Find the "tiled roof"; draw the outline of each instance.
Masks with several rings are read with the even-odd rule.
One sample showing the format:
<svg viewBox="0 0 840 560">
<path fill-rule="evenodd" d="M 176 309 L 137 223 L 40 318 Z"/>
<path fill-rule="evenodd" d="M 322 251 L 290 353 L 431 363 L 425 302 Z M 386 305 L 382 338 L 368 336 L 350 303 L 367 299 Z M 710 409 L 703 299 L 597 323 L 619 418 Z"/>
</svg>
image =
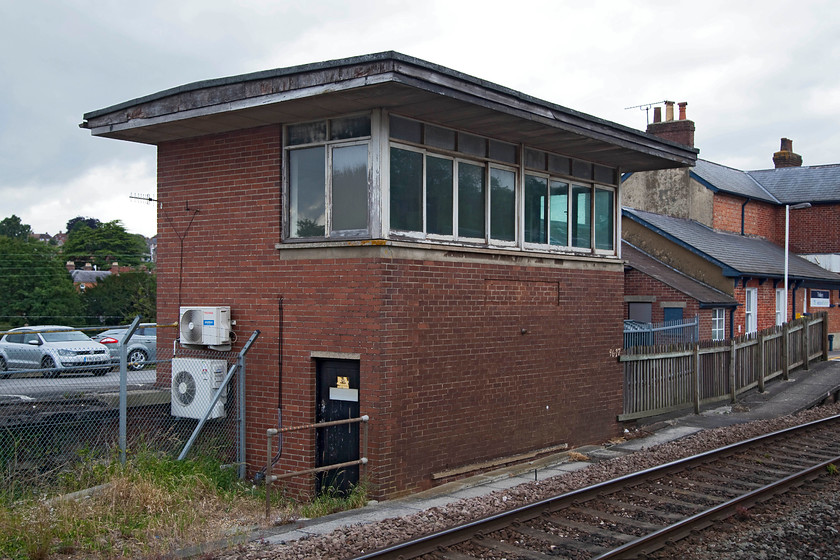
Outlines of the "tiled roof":
<svg viewBox="0 0 840 560">
<path fill-rule="evenodd" d="M 111 275 L 111 271 L 87 270 L 79 269 L 81 270 L 72 270 L 70 273 L 74 283 L 95 283 Z"/>
<path fill-rule="evenodd" d="M 778 204 L 783 204 L 840 202 L 840 164 L 805 167 L 794 167 L 749 171 L 743 171 L 721 165 L 705 160 L 698 159 L 695 167 L 691 171 L 691 176 L 713 190 L 729 193 L 748 198 Z"/>
<path fill-rule="evenodd" d="M 814 203 L 825 202 L 840 202 L 840 164 L 806 167 L 794 167 L 752 171 L 748 172 L 749 176 L 758 182 L 774 195 L 783 204 L 794 204 L 806 202 Z"/>
<path fill-rule="evenodd" d="M 737 301 L 732 297 L 712 287 L 698 281 L 672 268 L 630 244 L 624 241 L 622 245 L 622 257 L 627 260 L 629 266 L 649 276 L 658 280 L 696 300 L 705 307 L 729 307 L 737 305 Z"/>
<path fill-rule="evenodd" d="M 691 170 L 691 175 L 712 189 L 734 194 L 748 198 L 779 204 L 779 200 L 746 172 L 721 165 L 708 161 L 698 159 L 695 168 Z"/>
<path fill-rule="evenodd" d="M 721 267 L 724 275 L 732 277 L 758 277 L 780 279 L 784 277 L 784 248 L 776 245 L 762 238 L 752 237 L 714 230 L 697 222 L 638 210 L 624 207 L 623 215 L 652 230 Z M 801 280 L 808 286 L 818 287 L 831 285 L 840 289 L 840 275 L 829 271 L 794 254 L 790 254 L 788 276 L 790 280 Z"/>
</svg>

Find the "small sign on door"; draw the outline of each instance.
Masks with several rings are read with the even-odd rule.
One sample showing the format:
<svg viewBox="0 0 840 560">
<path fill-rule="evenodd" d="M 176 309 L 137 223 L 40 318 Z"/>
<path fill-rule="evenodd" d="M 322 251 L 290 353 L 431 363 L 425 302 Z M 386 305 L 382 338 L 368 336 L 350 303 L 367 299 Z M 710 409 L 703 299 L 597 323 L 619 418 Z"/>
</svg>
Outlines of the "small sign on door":
<svg viewBox="0 0 840 560">
<path fill-rule="evenodd" d="M 358 394 L 358 389 L 350 389 L 349 377 L 339 376 L 338 375 L 335 387 L 329 387 L 329 398 L 332 400 L 346 401 L 353 402 L 358 402 L 359 399 Z"/>
</svg>

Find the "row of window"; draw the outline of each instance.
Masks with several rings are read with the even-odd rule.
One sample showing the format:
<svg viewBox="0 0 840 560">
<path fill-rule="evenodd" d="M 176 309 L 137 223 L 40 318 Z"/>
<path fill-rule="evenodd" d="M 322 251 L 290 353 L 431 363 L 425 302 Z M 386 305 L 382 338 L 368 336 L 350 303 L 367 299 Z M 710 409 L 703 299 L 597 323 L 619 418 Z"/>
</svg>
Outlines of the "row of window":
<svg viewBox="0 0 840 560">
<path fill-rule="evenodd" d="M 524 150 L 526 165 L 519 165 L 519 148 L 515 145 L 392 116 L 389 122 L 391 143 L 388 149 L 389 191 L 386 213 L 392 234 L 435 240 L 447 239 L 506 246 L 561 247 L 615 251 L 616 200 L 614 187 L 580 182 L 573 175 L 614 180 L 615 174 L 611 169 L 531 149 Z M 379 174 L 371 173 L 370 147 L 378 133 L 368 114 L 288 126 L 286 132 L 288 183 L 288 234 L 290 238 L 323 238 L 370 235 L 371 211 L 369 188 Z"/>
</svg>

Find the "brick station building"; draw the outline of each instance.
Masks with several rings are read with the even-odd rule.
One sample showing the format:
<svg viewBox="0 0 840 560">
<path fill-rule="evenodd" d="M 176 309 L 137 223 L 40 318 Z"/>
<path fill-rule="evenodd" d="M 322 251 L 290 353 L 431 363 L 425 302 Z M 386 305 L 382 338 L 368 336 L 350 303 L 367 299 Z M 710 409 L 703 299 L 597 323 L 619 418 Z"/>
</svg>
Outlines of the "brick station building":
<svg viewBox="0 0 840 560">
<path fill-rule="evenodd" d="M 398 53 L 388 52 L 183 85 L 86 114 L 83 126 L 96 136 L 156 145 L 158 157 L 158 315 L 160 322 L 177 322 L 180 305 L 229 305 L 240 336 L 258 329 L 263 333 L 248 356 L 246 421 L 249 473 L 264 463 L 265 429 L 362 414 L 371 415 L 368 453 L 372 495 L 389 497 L 429 487 L 454 477 L 562 447 L 604 441 L 618 434 L 622 403 L 622 371 L 612 351 L 622 346 L 623 264 L 620 253 L 620 173 L 691 166 L 697 150 Z M 284 438 L 278 469 L 293 470 L 329 463 L 331 443 L 305 432 Z M 171 346 L 173 334 L 162 331 L 158 344 Z M 296 484 L 314 490 L 309 479 Z"/>
</svg>

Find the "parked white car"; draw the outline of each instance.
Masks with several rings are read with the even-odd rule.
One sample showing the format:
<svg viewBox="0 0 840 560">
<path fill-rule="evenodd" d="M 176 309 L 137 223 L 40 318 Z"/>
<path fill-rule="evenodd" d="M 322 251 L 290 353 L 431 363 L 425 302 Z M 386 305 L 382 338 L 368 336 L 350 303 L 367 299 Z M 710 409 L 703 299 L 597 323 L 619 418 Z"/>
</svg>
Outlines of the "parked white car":
<svg viewBox="0 0 840 560">
<path fill-rule="evenodd" d="M 0 339 L 0 371 L 8 375 L 8 370 L 43 370 L 43 377 L 56 377 L 62 373 L 89 372 L 98 376 L 103 375 L 112 369 L 110 354 L 107 347 L 92 340 L 83 332 L 64 326 L 37 326 L 16 328 L 9 331 Z"/>
</svg>

